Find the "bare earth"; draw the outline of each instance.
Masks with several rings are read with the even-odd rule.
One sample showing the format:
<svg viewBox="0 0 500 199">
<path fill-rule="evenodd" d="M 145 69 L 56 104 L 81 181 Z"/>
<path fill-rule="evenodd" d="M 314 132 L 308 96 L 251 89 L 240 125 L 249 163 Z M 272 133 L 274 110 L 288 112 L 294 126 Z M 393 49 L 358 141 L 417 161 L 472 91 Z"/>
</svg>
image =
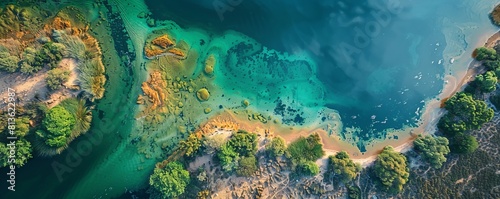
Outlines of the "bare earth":
<svg viewBox="0 0 500 199">
<path fill-rule="evenodd" d="M 0 106 L 2 108 L 7 105 L 8 88 L 14 89 L 16 94 L 19 99 L 17 103 L 24 104 L 35 101 L 36 96 L 50 107 L 53 107 L 63 100 L 76 95 L 78 93 L 70 89 L 71 86 L 76 85 L 77 77 L 76 61 L 74 59 L 66 58 L 61 61 L 59 66 L 70 70 L 71 72 L 69 80 L 64 85 L 62 88 L 54 92 L 49 92 L 45 80 L 48 70 L 49 69 L 45 68 L 33 75 L 24 75 L 18 72 L 12 74 L 4 72 L 0 72 L 0 86 L 1 90 L 0 97 L 3 102 Z"/>
</svg>

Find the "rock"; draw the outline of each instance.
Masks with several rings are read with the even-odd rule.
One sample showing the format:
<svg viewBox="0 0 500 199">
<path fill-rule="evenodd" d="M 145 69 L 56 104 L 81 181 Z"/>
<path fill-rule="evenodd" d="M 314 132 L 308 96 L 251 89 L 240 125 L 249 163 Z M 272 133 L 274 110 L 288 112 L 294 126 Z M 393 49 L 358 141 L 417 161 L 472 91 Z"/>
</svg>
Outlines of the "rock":
<svg viewBox="0 0 500 199">
<path fill-rule="evenodd" d="M 214 68 L 216 61 L 215 57 L 212 55 L 210 55 L 205 62 L 205 66 L 204 71 L 207 75 L 212 75 L 214 70 Z"/>
<path fill-rule="evenodd" d="M 201 88 L 203 89 L 199 89 L 197 92 L 197 98 L 201 101 L 207 101 L 209 99 L 210 95 L 209 91 L 205 88 Z"/>
<path fill-rule="evenodd" d="M 242 103 L 244 107 L 248 107 L 250 104 L 250 102 L 246 99 L 242 101 Z"/>
<path fill-rule="evenodd" d="M 139 18 L 146 18 L 148 16 L 146 12 L 143 11 L 141 12 L 136 16 Z"/>
<path fill-rule="evenodd" d="M 211 112 L 212 111 L 211 108 L 205 108 L 204 111 L 205 114 L 207 114 Z"/>
<path fill-rule="evenodd" d="M 147 23 L 149 27 L 155 27 L 156 25 L 155 20 L 150 18 L 150 19 L 147 20 Z"/>
<path fill-rule="evenodd" d="M 169 35 L 165 34 L 163 35 L 158 37 L 152 40 L 151 43 L 155 45 L 163 48 L 167 48 L 174 45 L 175 43 L 170 37 Z"/>
</svg>

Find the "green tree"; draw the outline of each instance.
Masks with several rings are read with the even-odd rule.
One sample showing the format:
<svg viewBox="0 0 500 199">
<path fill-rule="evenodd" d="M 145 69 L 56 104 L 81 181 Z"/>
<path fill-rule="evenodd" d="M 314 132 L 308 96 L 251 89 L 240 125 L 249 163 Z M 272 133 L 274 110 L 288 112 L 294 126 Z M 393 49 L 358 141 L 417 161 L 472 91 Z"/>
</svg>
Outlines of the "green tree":
<svg viewBox="0 0 500 199">
<path fill-rule="evenodd" d="M 304 160 L 309 161 L 315 161 L 320 158 L 324 156 L 325 153 L 322 147 L 321 139 L 317 133 L 313 133 L 306 138 L 301 136 L 298 139 L 291 143 L 287 149 L 287 157 L 291 158 L 293 162 L 298 163 L 304 161 Z"/>
<path fill-rule="evenodd" d="M 30 75 L 35 73 L 42 69 L 43 65 L 36 65 L 35 62 L 35 58 L 37 51 L 34 49 L 30 47 L 26 47 L 22 55 L 22 59 L 20 63 L 20 71 L 21 73 Z"/>
<path fill-rule="evenodd" d="M 311 161 L 301 161 L 297 166 L 297 171 L 301 174 L 309 176 L 315 176 L 315 175 L 319 174 L 320 171 L 318 166 L 315 162 Z"/>
<path fill-rule="evenodd" d="M 11 55 L 7 52 L 0 52 L 0 70 L 6 71 L 11 73 L 16 71 L 18 69 L 19 65 L 18 66 L 19 59 L 17 56 L 13 56 Z"/>
<path fill-rule="evenodd" d="M 482 64 L 486 67 L 487 70 L 492 71 L 496 70 L 500 68 L 500 61 L 497 60 L 493 61 L 488 61 L 490 60 L 486 61 Z"/>
<path fill-rule="evenodd" d="M 453 151 L 453 152 L 465 154 L 471 153 L 475 151 L 478 147 L 479 145 L 475 137 L 470 135 L 458 134 L 453 139 L 453 143 L 451 147 Z"/>
<path fill-rule="evenodd" d="M 488 60 L 496 60 L 497 58 L 497 54 L 495 50 L 491 48 L 484 47 L 480 47 L 475 50 L 476 57 L 474 58 L 479 61 Z"/>
<path fill-rule="evenodd" d="M 69 77 L 71 73 L 70 71 L 58 68 L 56 68 L 49 71 L 47 76 L 46 79 L 47 86 L 52 90 L 56 90 L 59 89 L 64 82 L 68 81 Z"/>
<path fill-rule="evenodd" d="M 432 167 L 437 168 L 441 168 L 443 164 L 447 160 L 445 156 L 450 152 L 448 145 L 449 143 L 447 138 L 443 137 L 433 137 L 428 135 L 424 137 L 424 136 L 419 135 L 419 137 L 414 141 L 414 145 L 417 152 L 421 153 L 424 159 L 429 162 Z"/>
<path fill-rule="evenodd" d="M 477 129 L 481 127 L 484 123 L 491 121 L 493 117 L 494 113 L 493 109 L 487 107 L 487 105 L 484 101 L 478 100 L 473 99 L 473 97 L 462 92 L 454 95 L 445 102 L 445 106 L 444 108 L 448 111 L 448 115 L 444 117 L 444 121 L 437 125 L 439 128 L 446 133 L 453 135 L 456 133 L 449 133 L 452 132 L 459 132 L 453 128 L 457 126 L 452 124 L 455 123 L 458 125 L 464 125 L 466 130 Z"/>
<path fill-rule="evenodd" d="M 31 143 L 24 139 L 20 139 L 15 142 L 15 159 L 14 163 L 17 167 L 21 167 L 24 166 L 27 161 L 33 157 L 32 154 L 32 150 Z M 9 146 L 6 145 L 8 144 L 0 143 L 0 167 L 6 167 L 10 165 L 9 160 L 10 150 Z"/>
<path fill-rule="evenodd" d="M 271 157 L 278 157 L 284 155 L 284 154 L 286 150 L 286 144 L 283 138 L 279 137 L 274 137 L 271 141 L 271 142 L 266 145 L 266 149 Z"/>
<path fill-rule="evenodd" d="M 34 67 L 39 68 L 43 68 L 45 64 L 46 65 L 50 67 L 51 69 L 56 68 L 64 56 L 65 48 L 65 46 L 61 44 L 52 42 L 47 42 L 49 43 L 44 44 L 42 48 L 36 53 L 33 63 L 31 65 Z"/>
<path fill-rule="evenodd" d="M 351 199 L 361 199 L 361 191 L 360 187 L 359 187 L 355 185 L 354 186 L 350 185 L 346 185 L 346 186 L 348 190 L 348 198 Z"/>
<path fill-rule="evenodd" d="M 29 126 L 30 126 L 29 122 L 29 118 L 25 117 L 21 117 L 15 120 L 15 127 L 16 127 L 15 131 L 17 136 L 22 137 L 26 136 L 28 134 L 29 130 Z"/>
<path fill-rule="evenodd" d="M 244 131 L 240 130 L 232 135 L 231 139 L 227 142 L 236 152 L 242 156 L 247 156 L 255 154 L 257 150 L 257 136 L 255 133 L 251 133 Z"/>
<path fill-rule="evenodd" d="M 153 173 L 150 177 L 150 182 L 149 180 L 151 186 L 162 194 L 164 198 L 175 198 L 179 196 L 184 193 L 187 186 L 190 180 L 189 171 L 185 170 L 182 164 L 178 162 L 172 162 L 168 164 L 163 169 L 155 168 Z"/>
<path fill-rule="evenodd" d="M 70 113 L 63 107 L 58 105 L 49 110 L 46 114 L 42 122 L 44 129 L 39 129 L 36 133 L 39 137 L 43 139 L 48 146 L 58 148 L 67 145 L 67 139 L 70 137 L 72 129 L 75 123 L 75 119 L 71 113 Z"/>
<path fill-rule="evenodd" d="M 217 154 L 217 157 L 222 167 L 225 171 L 230 171 L 236 168 L 237 168 L 238 164 L 237 164 L 239 159 L 239 155 L 229 143 L 224 143 L 226 144 L 223 144 Z"/>
<path fill-rule="evenodd" d="M 438 128 L 446 134 L 449 135 L 453 136 L 453 135 L 465 132 L 467 129 L 465 122 L 463 120 L 455 119 L 454 120 L 455 116 L 452 114 L 448 113 L 441 117 L 438 123 Z"/>
<path fill-rule="evenodd" d="M 406 157 L 402 154 L 398 152 L 394 151 L 393 147 L 387 145 L 382 152 L 378 156 L 374 166 L 375 175 L 382 184 L 384 188 L 392 192 L 397 192 L 402 190 L 404 184 L 408 183 L 409 177 L 409 169 L 407 165 L 407 161 Z"/>
<path fill-rule="evenodd" d="M 241 158 L 239 161 L 239 164 L 236 170 L 236 173 L 241 176 L 245 176 L 248 177 L 255 173 L 255 170 L 256 172 L 258 168 L 257 165 L 257 161 L 255 157 L 256 156 L 251 155 L 250 156 Z"/>
<path fill-rule="evenodd" d="M 201 141 L 194 133 L 189 135 L 187 140 L 184 140 L 179 143 L 180 145 L 180 149 L 185 151 L 185 156 L 186 154 L 189 158 L 190 157 L 194 156 L 200 147 L 201 145 Z"/>
<path fill-rule="evenodd" d="M 472 84 L 476 87 L 483 93 L 488 93 L 496 90 L 497 78 L 496 74 L 492 71 L 488 71 L 484 74 L 478 74 Z"/>
<path fill-rule="evenodd" d="M 355 179 L 361 170 L 361 166 L 359 164 L 355 164 L 350 158 L 348 154 L 344 151 L 340 151 L 342 152 L 338 152 L 335 156 L 329 156 L 328 172 L 338 175 L 339 175 L 342 182 L 346 183 Z"/>
</svg>

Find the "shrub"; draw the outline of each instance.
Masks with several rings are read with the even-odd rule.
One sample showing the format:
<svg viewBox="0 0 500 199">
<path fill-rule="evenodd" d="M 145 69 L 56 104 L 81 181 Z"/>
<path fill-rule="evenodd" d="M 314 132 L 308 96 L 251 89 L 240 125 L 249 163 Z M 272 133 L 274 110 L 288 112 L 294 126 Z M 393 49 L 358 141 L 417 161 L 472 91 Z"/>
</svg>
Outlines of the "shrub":
<svg viewBox="0 0 500 199">
<path fill-rule="evenodd" d="M 342 152 L 338 152 L 335 156 L 329 156 L 328 171 L 331 174 L 335 174 L 340 176 L 341 181 L 345 183 L 353 180 L 358 175 L 361 170 L 361 166 L 359 164 L 355 164 L 350 158 L 348 154 L 344 151 L 340 151 Z"/>
<path fill-rule="evenodd" d="M 42 122 L 44 128 L 39 130 L 36 133 L 48 146 L 57 148 L 65 146 L 69 137 L 70 137 L 72 129 L 75 123 L 75 119 L 72 114 L 67 111 L 66 109 L 59 105 L 49 110 L 46 114 Z"/>
<path fill-rule="evenodd" d="M 453 152 L 465 154 L 471 153 L 475 151 L 478 147 L 479 145 L 475 137 L 470 135 L 458 134 L 453 139 L 453 143 L 451 149 L 452 147 Z"/>
<path fill-rule="evenodd" d="M 443 164 L 447 160 L 445 156 L 450 152 L 448 145 L 449 143 L 447 138 L 443 137 L 433 137 L 428 135 L 424 137 L 420 135 L 414 142 L 414 145 L 417 152 L 421 153 L 424 159 L 431 164 L 432 167 L 437 168 L 441 168 Z"/>
<path fill-rule="evenodd" d="M 94 98 L 99 99 L 103 97 L 104 91 L 104 86 L 106 79 L 104 75 L 105 69 L 101 62 L 97 60 L 92 60 L 90 61 L 86 61 L 78 65 L 78 70 L 80 71 L 79 78 L 80 85 L 81 89 L 93 96 Z"/>
<path fill-rule="evenodd" d="M 484 47 L 480 47 L 476 49 L 475 50 L 475 55 L 476 53 L 475 59 L 479 61 L 489 60 L 492 61 L 497 59 L 497 54 L 495 50 L 491 48 Z"/>
<path fill-rule="evenodd" d="M 279 137 L 274 137 L 271 141 L 271 142 L 266 145 L 266 149 L 271 157 L 278 157 L 284 155 L 284 154 L 286 150 L 286 144 L 283 138 Z"/>
<path fill-rule="evenodd" d="M 65 52 L 64 54 L 68 57 L 76 59 L 78 61 L 83 61 L 87 58 L 86 53 L 86 49 L 85 45 L 81 39 L 77 36 L 72 35 L 68 35 L 65 31 L 66 30 L 55 30 L 54 32 L 53 30 L 52 38 L 56 41 L 64 45 L 65 47 Z"/>
<path fill-rule="evenodd" d="M 311 161 L 301 161 L 297 166 L 297 167 L 296 171 L 301 174 L 308 176 L 313 176 L 319 174 L 319 170 L 320 171 L 318 166 L 315 162 Z"/>
<path fill-rule="evenodd" d="M 257 161 L 255 157 L 256 156 L 250 155 L 251 156 L 241 158 L 239 161 L 238 168 L 237 166 L 236 173 L 241 176 L 246 176 L 246 177 L 250 176 L 255 173 L 256 170 L 257 172 Z"/>
<path fill-rule="evenodd" d="M 407 161 L 406 157 L 402 154 L 397 152 L 390 146 L 386 146 L 382 152 L 378 156 L 374 166 L 375 174 L 378 179 L 385 189 L 391 192 L 397 192 L 403 190 L 403 185 L 407 183 L 409 179 L 409 169 L 406 162 Z"/>
<path fill-rule="evenodd" d="M 178 162 L 171 162 L 166 165 L 163 169 L 159 168 L 155 168 L 153 173 L 150 177 L 150 181 L 149 182 L 151 186 L 162 194 L 164 198 L 175 198 L 184 193 L 186 188 L 189 183 L 190 179 L 189 172 L 184 169 L 183 165 Z"/>
<path fill-rule="evenodd" d="M 68 80 L 71 73 L 69 70 L 62 69 L 58 68 L 56 68 L 49 71 L 47 76 L 46 79 L 47 86 L 52 90 L 56 90 L 60 88 L 62 84 Z"/>
<path fill-rule="evenodd" d="M 19 59 L 17 56 L 13 56 L 11 55 L 7 52 L 0 52 L 0 70 L 6 71 L 11 73 L 16 71 L 18 69 L 19 65 L 18 66 Z"/>
</svg>

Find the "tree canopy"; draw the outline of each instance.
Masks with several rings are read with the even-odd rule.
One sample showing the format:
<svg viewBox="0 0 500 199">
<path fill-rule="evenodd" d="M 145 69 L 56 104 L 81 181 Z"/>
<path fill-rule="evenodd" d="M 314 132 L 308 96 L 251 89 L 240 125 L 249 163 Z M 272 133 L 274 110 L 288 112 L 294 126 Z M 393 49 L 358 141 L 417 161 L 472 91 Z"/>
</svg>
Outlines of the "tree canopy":
<svg viewBox="0 0 500 199">
<path fill-rule="evenodd" d="M 302 174 L 309 176 L 313 176 L 319 174 L 320 171 L 318 166 L 315 162 L 311 161 L 301 161 L 297 166 L 297 171 Z"/>
<path fill-rule="evenodd" d="M 248 156 L 256 153 L 257 149 L 257 136 L 255 133 L 251 133 L 244 131 L 240 130 L 232 135 L 231 139 L 227 142 L 235 151 L 236 152 L 242 156 Z"/>
<path fill-rule="evenodd" d="M 19 167 L 22 167 L 28 160 L 29 159 L 33 157 L 32 154 L 32 150 L 31 143 L 24 139 L 20 139 L 16 141 L 15 146 L 15 160 L 14 164 Z M 7 144 L 1 143 L 0 144 L 0 167 L 5 167 L 9 165 L 10 165 L 9 160 L 10 150 Z"/>
<path fill-rule="evenodd" d="M 458 134 L 453 139 L 454 141 L 452 146 L 451 147 L 453 151 L 457 153 L 461 153 L 466 154 L 474 152 L 478 147 L 479 145 L 475 137 L 470 135 Z"/>
<path fill-rule="evenodd" d="M 332 173 L 339 176 L 341 180 L 341 181 L 345 183 L 353 180 L 358 175 L 361 170 L 361 166 L 360 165 L 353 162 L 345 151 L 342 151 L 337 153 L 337 154 L 333 156 L 329 156 L 328 161 L 329 159 L 328 166 L 328 172 Z"/>
<path fill-rule="evenodd" d="M 266 149 L 271 157 L 278 157 L 284 155 L 284 154 L 286 150 L 286 144 L 283 138 L 279 137 L 274 137 L 271 141 L 271 142 L 266 145 Z"/>
<path fill-rule="evenodd" d="M 313 133 L 307 137 L 299 137 L 298 139 L 291 143 L 287 149 L 287 156 L 297 163 L 302 161 L 303 160 L 315 161 L 323 156 L 325 153 L 322 147 L 321 139 L 317 133 Z"/>
<path fill-rule="evenodd" d="M 386 189 L 392 192 L 397 192 L 402 190 L 404 184 L 408 183 L 409 177 L 409 169 L 407 165 L 407 161 L 406 157 L 402 154 L 397 152 L 390 146 L 386 146 L 382 152 L 378 156 L 374 166 L 375 175 Z"/>
<path fill-rule="evenodd" d="M 497 77 L 494 71 L 487 71 L 486 73 L 477 75 L 475 79 L 472 84 L 475 87 L 481 92 L 484 93 L 488 93 L 496 90 L 497 78 Z"/>
<path fill-rule="evenodd" d="M 185 156 L 186 154 L 189 158 L 190 157 L 194 156 L 200 147 L 201 145 L 201 141 L 194 133 L 189 135 L 187 140 L 184 140 L 179 143 L 180 145 L 180 149 L 185 151 Z"/>
<path fill-rule="evenodd" d="M 224 170 L 229 171 L 239 168 L 242 166 L 244 167 L 240 169 L 246 170 L 250 168 L 249 163 L 252 159 L 247 159 L 242 163 L 246 163 L 246 165 L 239 165 L 241 159 L 248 157 L 254 156 L 257 150 L 257 136 L 255 133 L 251 133 L 244 131 L 240 130 L 232 135 L 229 141 L 222 145 L 217 153 L 217 157 L 221 164 Z M 255 162 L 258 161 L 254 158 Z"/>
<path fill-rule="evenodd" d="M 68 81 L 69 77 L 71 73 L 69 70 L 67 70 L 59 68 L 56 68 L 49 71 L 47 76 L 46 79 L 47 86 L 52 90 L 56 90 L 59 89 L 64 82 Z"/>
<path fill-rule="evenodd" d="M 67 144 L 67 140 L 71 134 L 72 129 L 75 123 L 75 119 L 72 114 L 67 111 L 66 109 L 59 105 L 49 110 L 46 114 L 42 122 L 44 129 L 39 130 L 35 133 L 41 138 L 44 139 L 46 144 L 51 147 L 56 147 L 56 148 L 64 146 Z"/>
<path fill-rule="evenodd" d="M 178 162 L 172 162 L 168 164 L 163 169 L 157 168 L 154 169 L 154 173 L 150 177 L 150 182 L 149 180 L 150 185 L 162 194 L 164 198 L 173 198 L 177 197 L 185 192 L 185 189 L 188 184 L 190 180 L 189 171 L 185 170 L 182 164 Z"/>
<path fill-rule="evenodd" d="M 454 95 L 445 102 L 445 109 L 449 112 L 445 116 L 440 119 L 438 126 L 443 132 L 449 135 L 454 135 L 458 133 L 462 133 L 467 130 L 476 129 L 480 128 L 483 124 L 490 121 L 493 117 L 494 113 L 493 109 L 487 107 L 487 105 L 484 101 L 478 100 L 473 99 L 473 97 L 462 92 Z"/>
<path fill-rule="evenodd" d="M 34 62 L 30 64 L 36 68 L 41 68 L 45 65 L 49 66 L 51 69 L 56 68 L 64 56 L 65 48 L 66 47 L 62 44 L 51 42 L 49 42 L 44 44 L 40 50 L 35 54 Z"/>
<path fill-rule="evenodd" d="M 433 137 L 428 135 L 426 136 L 420 136 L 414 141 L 414 145 L 417 152 L 421 153 L 424 159 L 429 162 L 432 167 L 438 168 L 442 167 L 443 163 L 447 160 L 445 156 L 450 152 L 448 145 L 449 143 L 447 138 L 443 137 Z"/>
<path fill-rule="evenodd" d="M 250 176 L 256 172 L 258 168 L 257 165 L 257 161 L 255 156 L 251 155 L 250 156 L 241 158 L 239 161 L 239 164 L 236 170 L 236 173 L 241 176 L 246 176 L 246 177 Z"/>
<path fill-rule="evenodd" d="M 238 164 L 237 164 L 239 160 L 240 156 L 239 155 L 229 143 L 224 143 L 220 148 L 220 149 L 217 154 L 217 157 L 220 162 L 221 165 L 224 170 L 229 171 L 233 170 L 233 169 L 237 168 Z"/>
<path fill-rule="evenodd" d="M 11 55 L 7 52 L 0 52 L 0 70 L 6 71 L 11 73 L 16 71 L 18 69 L 19 65 L 18 66 L 19 58 L 16 56 Z"/>
<path fill-rule="evenodd" d="M 306 137 L 300 137 L 289 145 L 286 152 L 286 156 L 291 159 L 292 164 L 292 168 L 296 168 L 294 170 L 300 174 L 311 175 L 315 175 L 319 173 L 319 169 L 315 162 L 318 159 L 322 157 L 325 153 L 322 147 L 321 139 L 318 133 L 314 133 Z"/>
<path fill-rule="evenodd" d="M 488 60 L 496 60 L 497 58 L 497 54 L 495 50 L 491 48 L 484 47 L 480 47 L 475 50 L 476 57 L 474 58 L 479 61 Z"/>
</svg>

